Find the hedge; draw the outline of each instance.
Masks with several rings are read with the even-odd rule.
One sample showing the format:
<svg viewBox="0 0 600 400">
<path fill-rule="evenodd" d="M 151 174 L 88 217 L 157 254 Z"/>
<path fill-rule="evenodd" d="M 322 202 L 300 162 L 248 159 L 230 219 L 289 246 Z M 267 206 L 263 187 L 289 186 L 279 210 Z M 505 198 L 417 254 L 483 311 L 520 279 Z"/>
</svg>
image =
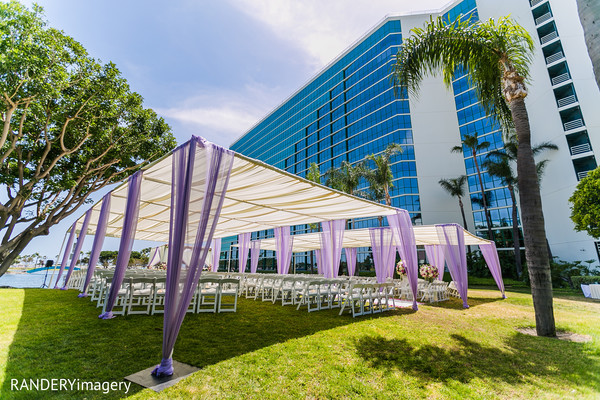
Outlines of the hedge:
<svg viewBox="0 0 600 400">
<path fill-rule="evenodd" d="M 600 276 L 595 275 L 597 276 L 572 276 L 571 278 L 573 283 L 576 288 L 580 287 L 581 284 L 589 284 L 600 283 Z"/>
</svg>

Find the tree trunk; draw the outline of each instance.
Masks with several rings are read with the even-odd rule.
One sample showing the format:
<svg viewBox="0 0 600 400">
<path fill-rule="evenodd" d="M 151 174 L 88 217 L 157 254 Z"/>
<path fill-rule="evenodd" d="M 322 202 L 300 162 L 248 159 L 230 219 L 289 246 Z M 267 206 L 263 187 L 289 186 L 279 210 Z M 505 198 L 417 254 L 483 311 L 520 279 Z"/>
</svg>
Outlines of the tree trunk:
<svg viewBox="0 0 600 400">
<path fill-rule="evenodd" d="M 516 270 L 518 278 L 521 278 L 522 272 L 522 266 L 520 248 L 518 221 L 516 200 L 514 191 L 514 187 L 512 185 L 508 185 L 508 189 L 511 196 L 512 206 L 512 235 L 514 251 L 515 263 Z"/>
<path fill-rule="evenodd" d="M 556 336 L 555 323 L 553 312 L 553 298 L 550 268 L 548 257 L 543 211 L 535 163 L 531 147 L 531 137 L 527 111 L 523 97 L 511 98 L 509 104 L 518 139 L 517 170 L 519 181 L 521 214 L 525 245 L 526 260 L 530 278 L 532 295 L 536 321 L 536 331 L 539 336 Z"/>
<path fill-rule="evenodd" d="M 577 0 L 577 4 L 580 21 L 583 28 L 585 41 L 587 46 L 589 56 L 592 62 L 593 69 L 598 87 L 600 88 L 600 47 L 597 45 L 600 40 L 600 3 L 596 0 Z"/>
<path fill-rule="evenodd" d="M 464 210 L 464 206 L 461 198 L 459 195 L 458 199 L 462 217 L 463 221 L 463 225 L 465 230 L 468 230 L 466 218 Z"/>
<path fill-rule="evenodd" d="M 460 196 L 458 196 L 459 206 L 460 208 L 463 221 L 463 225 L 464 229 L 468 231 L 467 223 L 465 214 L 464 210 L 464 206 L 462 200 Z M 467 252 L 470 253 L 471 253 L 471 248 L 469 244 L 467 247 Z"/>
<path fill-rule="evenodd" d="M 475 148 L 472 148 L 472 151 L 477 174 L 481 190 L 482 198 L 482 202 L 487 225 L 488 237 L 489 240 L 494 240 L 494 236 L 492 230 L 492 225 L 490 216 L 488 212 L 487 200 L 485 194 L 484 187 L 480 170 L 477 158 L 477 154 Z"/>
<path fill-rule="evenodd" d="M 15 243 L 10 243 L 0 246 L 0 277 L 4 274 L 20 254 L 31 241 L 34 237 L 45 233 L 36 234 L 37 230 L 32 230 L 31 233 L 23 236 Z"/>
</svg>

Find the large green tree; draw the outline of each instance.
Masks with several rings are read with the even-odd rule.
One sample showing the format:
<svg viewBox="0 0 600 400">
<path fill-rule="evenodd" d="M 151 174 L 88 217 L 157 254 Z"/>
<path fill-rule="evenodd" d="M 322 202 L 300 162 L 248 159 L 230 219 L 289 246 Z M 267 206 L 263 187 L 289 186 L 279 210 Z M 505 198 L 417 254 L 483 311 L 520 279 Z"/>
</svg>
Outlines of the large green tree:
<svg viewBox="0 0 600 400">
<path fill-rule="evenodd" d="M 174 147 L 175 142 L 168 125 L 151 110 L 143 107 L 141 95 L 131 91 L 126 81 L 113 63 L 103 65 L 93 59 L 79 43 L 59 30 L 47 26 L 41 7 L 35 6 L 30 11 L 16 1 L 0 4 L 0 109 L 2 130 L 0 136 L 0 184 L 5 187 L 5 195 L 0 205 L 0 275 L 4 273 L 15 258 L 35 236 L 48 235 L 51 227 L 75 212 L 87 202 L 91 193 L 122 180 L 148 162 L 156 159 Z"/>
<path fill-rule="evenodd" d="M 518 190 L 518 177 L 514 172 L 511 164 L 517 161 L 518 151 L 518 139 L 513 135 L 506 139 L 503 149 L 499 150 L 494 150 L 488 153 L 484 166 L 490 175 L 499 178 L 503 185 L 507 186 L 511 198 L 512 208 L 512 236 L 516 269 L 518 277 L 521 277 L 522 271 L 522 266 L 517 211 L 517 205 L 515 192 Z M 558 150 L 558 146 L 549 142 L 545 142 L 532 147 L 532 152 L 534 156 L 546 150 Z M 536 168 L 539 181 L 540 180 L 546 164 L 549 160 L 543 160 L 536 163 Z"/>
<path fill-rule="evenodd" d="M 424 75 L 441 71 L 445 84 L 450 88 L 456 69 L 463 66 L 470 72 L 469 77 L 487 114 L 495 116 L 507 130 L 514 129 L 519 142 L 517 162 L 517 172 L 520 184 L 520 201 L 527 261 L 535 313 L 537 334 L 541 336 L 556 336 L 550 270 L 541 199 L 535 163 L 531 147 L 531 131 L 524 99 L 527 95 L 526 81 L 529 75 L 529 69 L 535 44 L 527 31 L 508 17 L 487 21 L 459 20 L 449 22 L 440 17 L 431 21 L 423 28 L 414 29 L 412 35 L 405 39 L 392 73 L 396 87 L 400 88 L 406 86 L 413 95 L 417 94 Z"/>
<path fill-rule="evenodd" d="M 584 231 L 594 238 L 600 238 L 600 167 L 592 171 L 583 179 L 579 182 L 575 191 L 569 200 L 571 204 L 571 218 L 575 225 L 576 231 Z"/>
</svg>

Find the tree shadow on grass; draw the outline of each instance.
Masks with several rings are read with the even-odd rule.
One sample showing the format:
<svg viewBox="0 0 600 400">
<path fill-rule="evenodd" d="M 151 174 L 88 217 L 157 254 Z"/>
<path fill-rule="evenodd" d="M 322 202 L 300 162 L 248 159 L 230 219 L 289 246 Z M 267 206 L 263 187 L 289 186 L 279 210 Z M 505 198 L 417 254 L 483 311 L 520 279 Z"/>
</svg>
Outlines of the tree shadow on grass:
<svg viewBox="0 0 600 400">
<path fill-rule="evenodd" d="M 11 342 L 0 399 L 59 398 L 123 398 L 143 389 L 132 383 L 128 393 L 113 391 L 108 393 L 89 391 L 11 391 L 11 383 L 14 378 L 21 384 L 22 379 L 76 379 L 97 382 L 122 382 L 124 377 L 159 363 L 161 358 L 163 315 L 134 315 L 105 320 L 98 319 L 99 309 L 87 299 L 76 298 L 76 291 L 27 289 L 17 330 Z M 237 313 L 210 314 L 188 314 L 183 322 L 174 351 L 174 359 L 200 368 L 278 343 L 371 318 L 377 318 L 412 313 L 412 311 L 401 310 L 354 319 L 349 315 L 338 316 L 339 309 L 321 311 L 308 313 L 305 307 L 298 311 L 292 306 L 275 305 L 270 302 L 254 301 L 240 298 Z"/>
<path fill-rule="evenodd" d="M 482 379 L 492 385 L 496 382 L 505 382 L 512 386 L 527 383 L 537 385 L 543 390 L 544 381 L 562 384 L 567 387 L 578 385 L 600 390 L 599 374 L 600 368 L 597 357 L 591 357 L 583 351 L 584 345 L 580 343 L 566 342 L 548 338 L 541 338 L 515 333 L 502 346 L 496 347 L 482 345 L 457 334 L 449 335 L 455 342 L 447 347 L 432 345 L 414 346 L 405 339 L 391 340 L 381 337 L 363 337 L 357 340 L 355 344 L 357 353 L 366 363 L 375 368 L 384 369 L 389 373 L 400 371 L 422 379 L 445 383 L 456 381 L 466 384 L 475 379 Z"/>
</svg>

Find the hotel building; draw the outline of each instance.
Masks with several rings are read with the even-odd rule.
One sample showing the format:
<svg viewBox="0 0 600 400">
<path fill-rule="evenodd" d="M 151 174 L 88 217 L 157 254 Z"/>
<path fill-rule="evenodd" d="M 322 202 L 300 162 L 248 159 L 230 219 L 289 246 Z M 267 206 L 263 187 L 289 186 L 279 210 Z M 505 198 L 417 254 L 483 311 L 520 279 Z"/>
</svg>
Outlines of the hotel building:
<svg viewBox="0 0 600 400">
<path fill-rule="evenodd" d="M 421 27 L 433 16 L 442 15 L 450 21 L 458 17 L 485 20 L 510 15 L 530 33 L 536 44 L 526 102 L 529 114 L 533 145 L 548 141 L 557 145 L 560 150 L 546 152 L 538 158 L 550 160 L 542 178 L 541 189 L 548 241 L 553 255 L 565 260 L 597 260 L 600 256 L 600 243 L 587 235 L 573 230 L 568 200 L 580 179 L 597 166 L 596 151 L 600 151 L 600 96 L 585 43 L 575 0 L 464 0 L 452 2 L 442 9 L 386 17 L 231 145 L 231 149 L 306 178 L 310 163 L 316 162 L 322 174 L 345 161 L 357 164 L 369 154 L 381 153 L 390 143 L 400 143 L 405 151 L 393 158 L 394 187 L 391 192 L 392 205 L 409 210 L 415 224 L 463 223 L 457 201 L 442 190 L 438 180 L 468 175 L 467 195 L 465 201 L 468 229 L 486 237 L 486 222 L 480 203 L 481 194 L 471 152 L 465 148 L 463 154 L 450 153 L 450 148 L 460 144 L 462 135 L 477 133 L 480 140 L 490 142 L 489 150 L 503 148 L 503 134 L 499 125 L 484 112 L 465 72 L 457 73 L 450 89 L 445 86 L 440 76 L 427 76 L 422 83 L 418 98 L 404 93 L 395 94 L 390 79 L 391 67 L 404 37 L 409 37 L 412 28 Z M 484 171 L 483 179 L 498 249 L 512 249 L 511 221 L 511 200 L 507 187 Z M 376 220 L 355 221 L 355 228 L 377 226 Z M 296 263 L 309 262 L 308 255 L 298 255 Z M 309 226 L 294 227 L 296 233 L 305 232 Z M 477 156 L 480 164 L 487 158 L 485 152 Z M 268 232 L 257 232 L 254 238 L 267 236 Z"/>
</svg>

